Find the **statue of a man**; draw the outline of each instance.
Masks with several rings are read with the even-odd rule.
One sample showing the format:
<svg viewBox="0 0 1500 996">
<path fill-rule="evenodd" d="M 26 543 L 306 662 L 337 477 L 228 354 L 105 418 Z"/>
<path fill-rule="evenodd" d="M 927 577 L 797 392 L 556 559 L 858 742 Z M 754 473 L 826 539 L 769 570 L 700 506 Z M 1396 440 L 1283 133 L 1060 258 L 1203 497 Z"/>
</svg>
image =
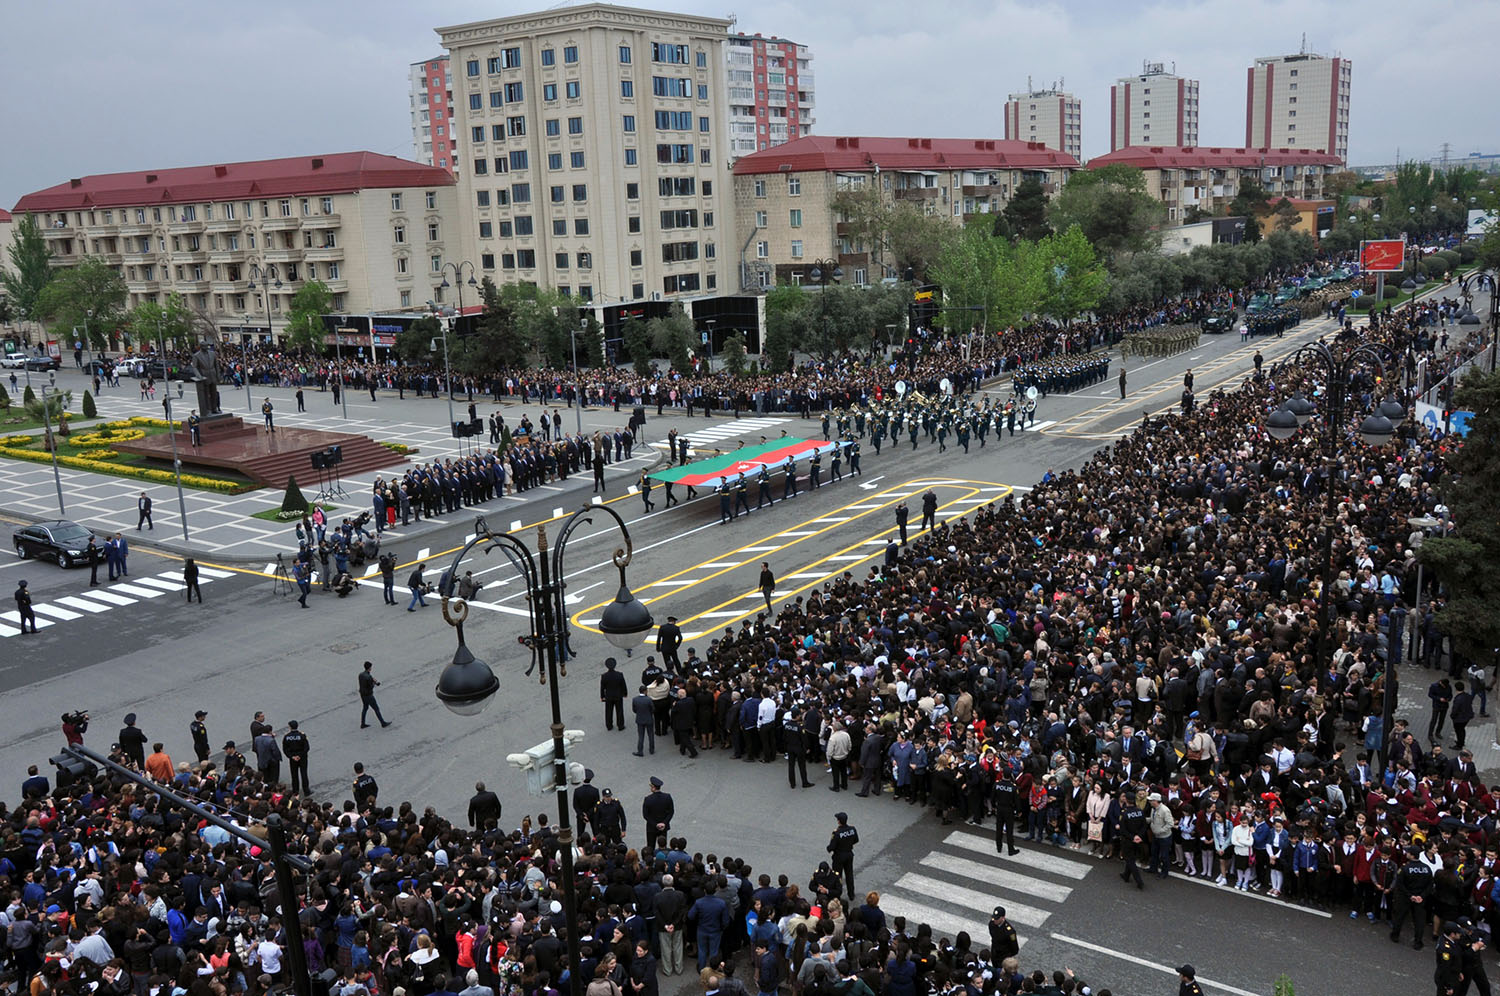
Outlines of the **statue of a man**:
<svg viewBox="0 0 1500 996">
<path fill-rule="evenodd" d="M 192 356 L 190 366 L 199 404 L 199 410 L 206 415 L 220 414 L 221 410 L 218 387 L 217 357 L 211 345 L 203 342 Z"/>
</svg>

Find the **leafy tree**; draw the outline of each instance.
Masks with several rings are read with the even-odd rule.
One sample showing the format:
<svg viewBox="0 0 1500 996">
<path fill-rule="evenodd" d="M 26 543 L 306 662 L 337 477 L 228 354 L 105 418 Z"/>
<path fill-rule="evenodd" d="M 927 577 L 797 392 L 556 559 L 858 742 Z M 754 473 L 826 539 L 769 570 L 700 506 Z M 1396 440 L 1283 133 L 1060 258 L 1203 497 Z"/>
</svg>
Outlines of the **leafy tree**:
<svg viewBox="0 0 1500 996">
<path fill-rule="evenodd" d="M 1165 216 L 1165 208 L 1146 190 L 1144 173 L 1136 168 L 1112 164 L 1095 170 L 1077 170 L 1070 178 L 1056 199 L 1049 206 L 1048 219 L 1055 231 L 1063 231 L 1076 224 L 1099 253 L 1109 258 L 1119 252 L 1144 250 L 1155 246 L 1158 240 L 1155 232 Z"/>
<path fill-rule="evenodd" d="M 0 384 L 0 410 L 8 411 L 11 405 L 11 400 L 4 386 Z"/>
<path fill-rule="evenodd" d="M 503 291 L 487 276 L 481 280 L 480 293 L 483 309 L 474 331 L 466 341 L 462 359 L 463 364 L 472 364 L 476 373 L 499 368 L 519 368 L 526 364 L 532 345 L 524 339 L 517 327 L 514 309 L 520 295 L 527 290 L 519 285 L 508 285 Z"/>
<path fill-rule="evenodd" d="M 1449 597 L 1435 616 L 1439 629 L 1451 636 L 1457 655 L 1486 667 L 1493 663 L 1495 648 L 1500 646 L 1500 615 L 1493 610 L 1493 595 L 1500 583 L 1500 518 L 1494 514 L 1494 496 L 1500 488 L 1500 375 L 1474 372 L 1463 380 L 1455 393 L 1455 407 L 1474 412 L 1467 438 L 1446 452 L 1442 492 L 1457 525 L 1447 537 L 1427 538 L 1420 551 L 1420 560 L 1437 574 Z"/>
<path fill-rule="evenodd" d="M 429 357 L 432 352 L 432 341 L 442 335 L 442 329 L 439 319 L 432 315 L 425 315 L 397 334 L 394 346 L 398 356 L 406 362 L 414 362 Z"/>
<path fill-rule="evenodd" d="M 1493 270 L 1500 270 L 1500 223 L 1492 223 L 1486 232 L 1478 247 L 1478 253 L 1476 258 L 1482 267 Z"/>
<path fill-rule="evenodd" d="M 650 373 L 652 357 L 651 334 L 645 322 L 633 316 L 626 319 L 622 325 L 621 332 L 622 344 L 632 363 L 634 371 L 639 375 L 646 375 Z"/>
<path fill-rule="evenodd" d="M 1266 212 L 1270 197 L 1259 182 L 1253 178 L 1242 178 L 1239 189 L 1227 208 L 1229 216 L 1242 216 L 1247 220 L 1242 241 L 1253 244 L 1260 241 L 1262 235 L 1259 217 Z"/>
<path fill-rule="evenodd" d="M 1016 187 L 1002 214 L 1013 238 L 1037 241 L 1051 232 L 1046 220 L 1048 200 L 1041 180 L 1029 176 Z"/>
<path fill-rule="evenodd" d="M 285 335 L 287 345 L 293 349 L 316 353 L 321 352 L 325 341 L 326 327 L 322 317 L 332 311 L 332 292 L 326 284 L 316 279 L 304 283 L 292 297 L 289 307 Z"/>
<path fill-rule="evenodd" d="M 666 355 L 674 368 L 680 371 L 687 370 L 691 364 L 693 351 L 699 340 L 692 320 L 678 303 L 674 303 L 666 316 L 651 319 L 647 324 L 653 349 L 658 353 Z"/>
<path fill-rule="evenodd" d="M 811 333 L 814 313 L 807 293 L 800 287 L 793 285 L 778 285 L 766 294 L 766 334 L 763 349 L 768 369 L 773 372 L 783 372 L 789 368 L 798 345 L 807 341 Z"/>
<path fill-rule="evenodd" d="M 600 368 L 606 366 L 606 359 L 604 351 L 604 342 L 603 327 L 593 313 L 589 312 L 586 317 L 587 327 L 579 336 L 581 348 L 580 363 L 591 368 Z"/>
<path fill-rule="evenodd" d="M 722 345 L 723 368 L 727 373 L 736 378 L 742 375 L 746 367 L 747 353 L 746 339 L 743 333 L 737 330 L 724 337 Z"/>
<path fill-rule="evenodd" d="M 91 393 L 86 388 L 81 403 L 82 414 L 86 418 L 93 418 L 97 417 L 97 407 L 94 399 Z"/>
<path fill-rule="evenodd" d="M 1094 248 L 1076 223 L 1063 232 L 1049 236 L 1036 245 L 1037 261 L 1045 273 L 1045 292 L 1040 304 L 1040 311 L 1067 322 L 1094 309 L 1104 297 L 1108 287 L 1108 277 L 1103 266 L 1098 263 Z"/>
<path fill-rule="evenodd" d="M 192 323 L 191 314 L 181 295 L 174 292 L 168 296 L 166 303 L 144 302 L 138 305 L 125 316 L 126 327 L 138 343 L 156 343 L 159 334 L 166 343 L 176 346 L 184 346 L 192 341 Z"/>
<path fill-rule="evenodd" d="M 857 251 L 869 251 L 881 270 L 902 273 L 909 267 L 921 275 L 936 261 L 946 240 L 953 236 L 954 228 L 944 216 L 927 213 L 911 200 L 888 202 L 883 192 L 875 187 L 867 186 L 841 191 L 833 198 L 833 208 Z"/>
<path fill-rule="evenodd" d="M 32 317 L 40 316 L 51 322 L 54 328 L 87 328 L 91 347 L 102 349 L 108 345 L 108 330 L 116 327 L 127 296 L 125 284 L 118 270 L 97 257 L 84 258 L 77 266 L 61 270 L 41 291 L 36 300 Z"/>
<path fill-rule="evenodd" d="M 1024 314 L 1034 310 L 1035 299 L 1018 300 L 1015 295 L 1018 288 L 1008 270 L 1016 266 L 1021 253 L 1002 238 L 993 235 L 991 227 L 981 219 L 973 219 L 949 243 L 927 275 L 942 287 L 946 304 L 953 308 L 979 308 L 978 312 L 942 312 L 939 321 L 951 328 L 972 324 L 976 315 L 983 326 L 1013 324 Z"/>
<path fill-rule="evenodd" d="M 36 317 L 38 298 L 57 273 L 50 264 L 51 253 L 35 216 L 28 213 L 14 221 L 12 243 L 8 248 L 11 268 L 0 267 L 0 287 L 9 303 L 16 311 L 29 317 Z"/>
<path fill-rule="evenodd" d="M 1290 199 L 1282 197 L 1277 203 L 1272 213 L 1275 220 L 1275 227 L 1277 231 L 1289 231 L 1297 226 L 1300 220 L 1300 213 Z"/>
</svg>

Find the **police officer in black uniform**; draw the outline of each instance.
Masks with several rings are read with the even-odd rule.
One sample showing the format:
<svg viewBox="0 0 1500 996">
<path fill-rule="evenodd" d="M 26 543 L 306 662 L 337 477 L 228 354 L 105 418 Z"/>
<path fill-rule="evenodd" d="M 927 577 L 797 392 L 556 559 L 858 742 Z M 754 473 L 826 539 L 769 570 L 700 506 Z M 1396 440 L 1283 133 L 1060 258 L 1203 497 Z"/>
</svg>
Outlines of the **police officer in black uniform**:
<svg viewBox="0 0 1500 996">
<path fill-rule="evenodd" d="M 993 962 L 1002 962 L 1005 958 L 1017 956 L 1019 951 L 1019 940 L 1015 927 L 1006 919 L 1006 910 L 1002 905 L 993 908 L 992 918 L 989 922 L 990 946 Z"/>
<path fill-rule="evenodd" d="M 611 789 L 605 787 L 600 801 L 593 814 L 593 831 L 596 836 L 611 843 L 619 843 L 623 838 L 627 823 L 625 811 L 619 801 L 614 797 Z"/>
<path fill-rule="evenodd" d="M 794 789 L 798 786 L 798 776 L 802 788 L 810 788 L 813 784 L 807 778 L 807 745 L 806 736 L 802 726 L 802 713 L 800 708 L 793 706 L 783 723 L 782 742 L 786 755 L 789 786 Z"/>
<path fill-rule="evenodd" d="M 907 544 L 908 535 L 909 507 L 904 499 L 896 506 L 895 515 L 900 537 L 900 542 L 903 546 Z"/>
<path fill-rule="evenodd" d="M 1457 921 L 1447 921 L 1443 929 L 1443 935 L 1436 944 L 1436 965 L 1434 977 L 1437 996 L 1455 996 L 1463 985 L 1464 977 L 1462 952 L 1461 948 L 1464 931 Z"/>
<path fill-rule="evenodd" d="M 1457 922 L 1464 932 L 1459 942 L 1462 966 L 1463 980 L 1459 988 L 1460 993 L 1466 992 L 1471 983 L 1481 996 L 1489 996 L 1491 989 L 1484 966 L 1482 956 L 1486 943 L 1483 935 L 1475 931 L 1473 922 L 1467 917 L 1460 917 Z"/>
<path fill-rule="evenodd" d="M 207 761 L 211 753 L 206 726 L 203 721 L 209 713 L 203 710 L 197 710 L 193 721 L 190 725 L 190 733 L 192 738 L 195 755 L 199 763 Z"/>
<path fill-rule="evenodd" d="M 1018 791 L 1009 768 L 1003 767 L 994 787 L 993 800 L 997 821 L 996 828 L 996 849 L 998 854 L 1008 847 L 1009 856 L 1015 856 L 1019 852 L 1015 844 L 1014 825 L 1018 801 Z"/>
<path fill-rule="evenodd" d="M 1133 795 L 1127 794 L 1127 800 L 1120 812 L 1120 833 L 1125 866 L 1120 878 L 1128 883 L 1133 877 L 1138 889 L 1144 889 L 1143 881 L 1137 863 L 1141 850 L 1146 846 L 1149 834 L 1145 814 Z"/>
<path fill-rule="evenodd" d="M 306 734 L 300 731 L 298 722 L 293 720 L 288 722 L 289 731 L 283 736 L 282 751 L 289 764 L 291 789 L 294 794 L 300 791 L 304 795 L 310 795 L 310 786 L 308 778 L 308 757 L 310 742 Z"/>
<path fill-rule="evenodd" d="M 859 841 L 857 830 L 848 824 L 848 815 L 842 811 L 835 814 L 837 825 L 831 835 L 827 850 L 832 856 L 833 870 L 843 876 L 848 894 L 854 896 L 853 855 L 853 848 Z"/>
<path fill-rule="evenodd" d="M 1185 964 L 1178 968 L 1179 980 L 1179 996 L 1203 996 L 1203 991 L 1195 979 L 1195 968 L 1190 964 Z"/>
<path fill-rule="evenodd" d="M 1402 930 L 1408 917 L 1412 919 L 1414 930 L 1413 948 L 1420 950 L 1424 946 L 1423 938 L 1429 924 L 1427 904 L 1433 893 L 1435 885 L 1432 870 L 1418 859 L 1422 849 L 1414 845 L 1410 849 L 1410 858 L 1397 873 L 1392 891 L 1394 917 L 1390 940 L 1397 943 L 1400 939 Z"/>
</svg>

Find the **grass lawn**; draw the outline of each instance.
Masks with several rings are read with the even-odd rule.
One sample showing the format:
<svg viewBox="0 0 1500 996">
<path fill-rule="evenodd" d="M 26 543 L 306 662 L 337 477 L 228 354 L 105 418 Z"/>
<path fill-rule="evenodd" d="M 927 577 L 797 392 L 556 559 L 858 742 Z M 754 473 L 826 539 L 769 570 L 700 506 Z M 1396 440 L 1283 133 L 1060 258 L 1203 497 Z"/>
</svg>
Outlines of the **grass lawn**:
<svg viewBox="0 0 1500 996">
<path fill-rule="evenodd" d="M 32 419 L 27 411 L 17 403 L 5 409 L 0 409 L 0 436 L 35 431 L 39 432 L 45 428 L 43 421 Z M 86 419 L 70 411 L 68 420 L 70 429 L 76 430 L 97 424 L 100 418 Z"/>
<path fill-rule="evenodd" d="M 251 514 L 251 517 L 268 521 L 284 523 L 294 526 L 301 516 L 291 518 L 281 518 L 281 509 L 277 507 L 263 510 Z M 310 516 L 312 507 L 318 507 L 323 509 L 325 513 L 333 513 L 339 506 L 322 503 L 309 503 L 308 515 Z"/>
</svg>

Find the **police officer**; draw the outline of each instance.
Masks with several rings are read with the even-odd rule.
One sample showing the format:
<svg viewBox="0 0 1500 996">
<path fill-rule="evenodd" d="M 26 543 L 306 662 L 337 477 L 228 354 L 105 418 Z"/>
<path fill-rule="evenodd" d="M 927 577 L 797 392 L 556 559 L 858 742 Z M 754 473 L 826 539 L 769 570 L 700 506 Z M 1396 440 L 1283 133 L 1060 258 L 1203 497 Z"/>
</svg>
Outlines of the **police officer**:
<svg viewBox="0 0 1500 996">
<path fill-rule="evenodd" d="M 1195 978 L 1195 968 L 1190 964 L 1185 964 L 1178 968 L 1180 982 L 1178 996 L 1203 996 L 1202 990 Z"/>
<path fill-rule="evenodd" d="M 373 777 L 366 772 L 361 761 L 354 764 L 354 779 L 352 785 L 352 792 L 358 811 L 362 812 L 376 801 L 378 794 L 378 785 Z"/>
<path fill-rule="evenodd" d="M 1433 894 L 1435 883 L 1432 870 L 1418 859 L 1422 850 L 1414 844 L 1410 849 L 1410 860 L 1404 863 L 1396 875 L 1392 891 L 1394 917 L 1390 940 L 1397 943 L 1400 939 L 1402 930 L 1408 916 L 1412 919 L 1414 930 L 1413 948 L 1420 950 L 1424 946 L 1423 939 L 1428 923 L 1428 912 L 1427 903 Z"/>
<path fill-rule="evenodd" d="M 1002 906 L 995 906 L 989 923 L 990 947 L 993 962 L 1002 962 L 1005 958 L 1017 956 L 1019 951 L 1019 939 L 1015 928 L 1006 917 L 1006 909 Z"/>
<path fill-rule="evenodd" d="M 622 839 L 627 827 L 626 815 L 622 805 L 613 795 L 611 788 L 605 788 L 602 793 L 602 797 L 593 814 L 593 831 L 596 836 L 611 843 L 618 844 Z"/>
<path fill-rule="evenodd" d="M 826 849 L 832 856 L 833 870 L 844 877 L 847 893 L 854 896 L 853 858 L 853 848 L 859 841 L 857 830 L 848 824 L 848 815 L 842 811 L 835 814 L 836 825 Z"/>
<path fill-rule="evenodd" d="M 193 721 L 190 725 L 190 733 L 192 738 L 195 755 L 200 764 L 208 759 L 211 752 L 206 726 L 203 721 L 209 713 L 203 710 L 197 710 Z"/>
<path fill-rule="evenodd" d="M 1019 799 L 1018 791 L 1009 768 L 1003 764 L 993 790 L 993 802 L 996 814 L 996 852 L 1001 853 L 1003 849 L 1008 849 L 1008 855 L 1013 856 L 1019 853 L 1015 844 L 1014 829 L 1015 816 Z"/>
<path fill-rule="evenodd" d="M 933 490 L 929 490 L 923 495 L 922 504 L 922 512 L 921 529 L 936 528 L 937 497 Z"/>
<path fill-rule="evenodd" d="M 1463 961 L 1461 947 L 1464 931 L 1457 921 L 1449 921 L 1444 924 L 1443 933 L 1436 946 L 1436 965 L 1434 977 L 1437 996 L 1452 996 L 1459 992 L 1464 980 Z"/>
<path fill-rule="evenodd" d="M 807 779 L 807 746 L 806 735 L 802 725 L 802 710 L 794 705 L 783 722 L 782 741 L 786 756 L 789 787 L 796 789 L 800 775 L 800 786 L 807 789 L 814 784 Z"/>
<path fill-rule="evenodd" d="M 1459 988 L 1459 992 L 1465 992 L 1471 983 L 1482 996 L 1487 996 L 1492 991 L 1483 963 L 1482 955 L 1486 945 L 1484 935 L 1474 931 L 1472 921 L 1466 917 L 1462 917 L 1456 922 L 1465 931 L 1459 942 L 1462 967 L 1463 981 Z"/>
<path fill-rule="evenodd" d="M 643 799 L 642 812 L 648 849 L 653 849 L 657 838 L 668 836 L 675 811 L 674 802 L 670 794 L 662 791 L 663 782 L 659 777 L 653 776 L 649 779 L 650 791 Z"/>
<path fill-rule="evenodd" d="M 282 740 L 282 751 L 289 764 L 291 788 L 294 794 L 300 791 L 304 795 L 310 795 L 310 786 L 308 778 L 308 754 L 310 747 L 310 741 L 306 734 L 300 731 L 298 721 L 294 720 L 288 722 L 289 729 Z"/>
<path fill-rule="evenodd" d="M 1125 866 L 1120 878 L 1128 883 L 1133 877 L 1138 889 L 1144 889 L 1143 881 L 1137 863 L 1140 852 L 1147 843 L 1149 834 L 1145 815 L 1135 796 L 1127 794 L 1127 800 L 1121 809 L 1120 818 L 1120 833 Z"/>
</svg>

